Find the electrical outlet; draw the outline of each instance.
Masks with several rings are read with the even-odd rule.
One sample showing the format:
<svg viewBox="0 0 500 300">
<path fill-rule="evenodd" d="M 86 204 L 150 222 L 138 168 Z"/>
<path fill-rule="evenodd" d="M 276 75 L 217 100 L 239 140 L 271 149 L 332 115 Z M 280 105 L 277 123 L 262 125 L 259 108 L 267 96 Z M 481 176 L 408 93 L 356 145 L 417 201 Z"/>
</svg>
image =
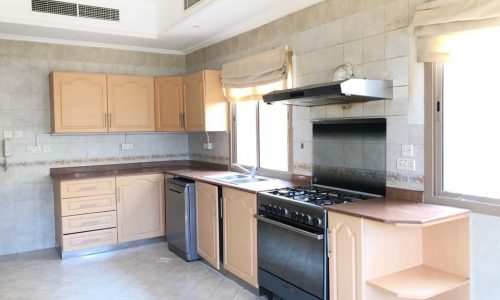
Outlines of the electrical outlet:
<svg viewBox="0 0 500 300">
<path fill-rule="evenodd" d="M 397 161 L 397 169 L 403 171 L 416 171 L 416 160 L 412 158 L 398 158 Z"/>
<path fill-rule="evenodd" d="M 17 138 L 22 138 L 24 135 L 22 130 L 16 130 L 14 133 L 14 137 Z"/>
<path fill-rule="evenodd" d="M 402 145 L 402 156 L 405 157 L 414 157 L 414 146 L 412 145 Z"/>
<path fill-rule="evenodd" d="M 42 152 L 42 147 L 38 146 L 28 146 L 26 152 L 27 150 L 27 153 L 33 154 L 37 154 Z"/>
<path fill-rule="evenodd" d="M 121 144 L 121 150 L 124 151 L 130 151 L 134 149 L 134 145 L 132 144 Z"/>
<path fill-rule="evenodd" d="M 203 149 L 208 150 L 212 150 L 213 148 L 213 144 L 211 143 L 203 143 Z"/>
<path fill-rule="evenodd" d="M 51 146 L 49 145 L 44 145 L 42 150 L 43 150 L 44 153 L 50 153 L 51 151 Z"/>
<path fill-rule="evenodd" d="M 4 131 L 3 134 L 4 138 L 7 139 L 13 138 L 13 132 L 9 130 L 8 131 Z"/>
</svg>

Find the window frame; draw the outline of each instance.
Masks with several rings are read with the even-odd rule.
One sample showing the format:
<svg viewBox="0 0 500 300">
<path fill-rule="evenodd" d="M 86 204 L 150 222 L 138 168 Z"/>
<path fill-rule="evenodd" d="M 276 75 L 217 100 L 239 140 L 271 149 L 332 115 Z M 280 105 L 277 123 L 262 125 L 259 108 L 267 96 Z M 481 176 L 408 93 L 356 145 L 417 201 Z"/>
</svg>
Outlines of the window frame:
<svg viewBox="0 0 500 300">
<path fill-rule="evenodd" d="M 257 151 L 257 174 L 265 176 L 270 176 L 287 180 L 291 179 L 293 172 L 293 130 L 292 115 L 293 111 L 291 106 L 287 106 L 288 142 L 287 148 L 288 154 L 288 171 L 282 171 L 262 168 L 260 164 L 260 115 L 259 108 L 261 100 L 257 100 L 256 111 L 256 127 L 257 145 L 256 143 Z M 236 145 L 237 147 L 236 124 L 236 109 L 235 107 L 237 102 L 230 102 L 230 144 L 229 142 L 230 163 L 229 169 L 232 171 L 242 171 L 234 166 L 237 162 L 237 152 Z M 243 166 L 250 169 L 252 166 Z"/>
<path fill-rule="evenodd" d="M 424 152 L 425 162 L 425 177 L 424 181 L 425 187 L 424 192 L 425 198 L 425 202 L 437 204 L 453 206 L 469 209 L 474 212 L 496 216 L 500 216 L 500 199 L 496 199 L 445 192 L 442 187 L 442 145 L 443 141 L 442 130 L 443 101 L 442 97 L 443 93 L 443 64 L 433 63 L 424 63 L 424 97 L 425 123 L 424 127 L 425 139 L 425 148 Z M 438 104 L 440 108 L 438 112 Z"/>
</svg>

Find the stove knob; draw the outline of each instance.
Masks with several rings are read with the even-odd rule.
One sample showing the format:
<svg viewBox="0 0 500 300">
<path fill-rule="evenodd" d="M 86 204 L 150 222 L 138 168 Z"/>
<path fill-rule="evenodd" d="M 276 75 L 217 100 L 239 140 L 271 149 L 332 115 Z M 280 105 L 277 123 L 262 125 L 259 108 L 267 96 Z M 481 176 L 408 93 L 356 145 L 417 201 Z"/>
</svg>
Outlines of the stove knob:
<svg viewBox="0 0 500 300">
<path fill-rule="evenodd" d="M 295 211 L 291 213 L 291 217 L 293 220 L 297 220 L 299 215 L 296 211 Z"/>
<path fill-rule="evenodd" d="M 313 225 L 316 226 L 321 226 L 322 224 L 322 220 L 319 218 L 314 218 L 313 221 Z"/>
<path fill-rule="evenodd" d="M 298 217 L 298 221 L 301 222 L 303 222 L 306 216 L 305 214 L 301 213 Z"/>
<path fill-rule="evenodd" d="M 271 212 L 272 206 L 273 205 L 267 204 L 269 205 L 265 205 L 265 211 L 267 212 Z"/>
<path fill-rule="evenodd" d="M 312 219 L 313 218 L 309 215 L 305 215 L 307 216 L 304 216 L 303 221 L 304 223 L 309 224 L 311 223 Z"/>
<path fill-rule="evenodd" d="M 283 216 L 287 216 L 288 214 L 288 210 L 285 208 L 281 208 L 281 215 Z"/>
</svg>

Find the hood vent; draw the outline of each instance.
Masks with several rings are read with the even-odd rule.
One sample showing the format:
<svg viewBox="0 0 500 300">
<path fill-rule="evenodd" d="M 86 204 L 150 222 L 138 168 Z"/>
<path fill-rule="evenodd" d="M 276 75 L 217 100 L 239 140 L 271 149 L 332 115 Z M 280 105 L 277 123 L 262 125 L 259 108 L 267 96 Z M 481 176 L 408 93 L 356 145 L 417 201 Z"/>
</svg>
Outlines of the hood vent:
<svg viewBox="0 0 500 300">
<path fill-rule="evenodd" d="M 32 7 L 32 11 L 37 12 L 53 14 L 76 17 L 96 19 L 108 21 L 120 21 L 120 14 L 118 9 L 108 8 L 101 7 L 67 2 L 58 1 L 42 0 L 31 0 Z"/>
<path fill-rule="evenodd" d="M 356 102 L 361 102 L 388 99 L 393 99 L 393 82 L 384 80 L 353 79 L 338 81 L 323 84 L 313 85 L 290 89 L 272 92 L 263 96 L 264 102 L 270 104 L 279 103 L 283 104 L 308 107 L 332 104 L 342 104 Z"/>
<path fill-rule="evenodd" d="M 32 0 L 31 3 L 33 12 L 37 12 L 53 14 L 69 16 L 78 17 L 78 9 L 76 3 L 71 3 L 58 1 L 38 0 Z"/>
<path fill-rule="evenodd" d="M 190 8 L 201 1 L 203 0 L 184 0 L 184 10 L 186 10 Z"/>
</svg>

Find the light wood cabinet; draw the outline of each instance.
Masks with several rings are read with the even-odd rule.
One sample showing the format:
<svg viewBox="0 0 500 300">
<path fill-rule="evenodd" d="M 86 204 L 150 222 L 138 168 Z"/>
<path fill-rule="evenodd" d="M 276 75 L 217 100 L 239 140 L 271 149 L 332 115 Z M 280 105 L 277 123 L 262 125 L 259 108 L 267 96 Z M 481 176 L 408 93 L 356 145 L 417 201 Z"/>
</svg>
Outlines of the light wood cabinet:
<svg viewBox="0 0 500 300">
<path fill-rule="evenodd" d="M 77 180 L 57 181 L 54 182 L 54 205 L 56 245 L 60 248 L 61 256 L 64 257 L 68 252 L 113 245 L 117 243 L 117 223 L 115 189 L 115 177 L 106 177 L 104 178 L 98 178 Z"/>
<path fill-rule="evenodd" d="M 184 105 L 183 82 L 183 78 L 178 76 L 176 77 L 155 77 L 155 109 L 156 131 L 175 132 L 184 131 Z"/>
<path fill-rule="evenodd" d="M 220 77 L 220 71 L 206 70 L 195 73 L 184 76 L 183 83 L 185 114 L 185 130 L 194 132 L 199 131 L 227 131 L 228 127 L 228 105 L 223 93 Z"/>
<path fill-rule="evenodd" d="M 361 261 L 362 255 L 362 233 L 363 219 L 339 214 L 331 214 L 329 230 L 330 237 L 329 242 L 329 262 L 331 267 L 330 276 L 330 300 L 356 300 L 361 299 L 362 289 L 361 285 L 362 279 Z"/>
<path fill-rule="evenodd" d="M 98 74 L 90 74 L 59 72 L 53 72 L 50 76 L 51 86 L 52 132 L 59 133 L 90 132 L 108 132 L 107 117 L 107 86 L 106 75 Z"/>
<path fill-rule="evenodd" d="M 208 184 L 201 182 L 196 182 L 196 219 L 197 241 L 197 250 L 198 254 L 214 267 L 220 270 L 219 247 L 219 222 L 218 187 L 213 185 Z"/>
<path fill-rule="evenodd" d="M 165 208 L 164 185 L 164 174 L 149 174 L 145 175 L 116 177 L 117 187 L 117 205 L 118 227 L 118 243 L 157 237 L 165 235 Z"/>
<path fill-rule="evenodd" d="M 143 77 L 119 75 L 108 75 L 107 79 L 108 91 L 108 112 L 109 132 L 126 132 L 155 131 L 154 99 L 154 79 L 151 77 Z"/>
<path fill-rule="evenodd" d="M 390 224 L 329 212 L 329 252 L 330 274 L 330 300 L 392 300 L 401 299 L 470 300 L 470 229 L 469 218 L 467 214 L 452 217 L 425 224 Z"/>
<path fill-rule="evenodd" d="M 238 277 L 255 287 L 258 287 L 257 266 L 257 222 L 255 218 L 257 202 L 256 195 L 229 188 L 223 188 L 223 218 L 224 268 Z"/>
</svg>

